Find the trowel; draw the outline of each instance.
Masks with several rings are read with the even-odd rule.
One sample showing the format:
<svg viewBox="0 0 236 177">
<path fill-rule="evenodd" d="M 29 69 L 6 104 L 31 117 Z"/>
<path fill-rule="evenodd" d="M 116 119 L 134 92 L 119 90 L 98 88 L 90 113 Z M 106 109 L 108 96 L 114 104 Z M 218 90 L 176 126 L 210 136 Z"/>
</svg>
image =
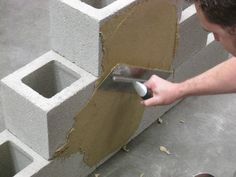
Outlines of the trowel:
<svg viewBox="0 0 236 177">
<path fill-rule="evenodd" d="M 166 79 L 174 72 L 170 71 L 163 70 L 157 69 L 151 69 L 147 68 L 139 67 L 123 64 L 117 64 L 112 70 L 108 76 L 99 84 L 98 89 L 109 90 L 120 92 L 128 92 L 130 93 L 135 92 L 134 84 L 135 82 L 142 83 L 143 83 L 149 79 L 152 75 L 156 75 L 164 79 Z"/>
</svg>

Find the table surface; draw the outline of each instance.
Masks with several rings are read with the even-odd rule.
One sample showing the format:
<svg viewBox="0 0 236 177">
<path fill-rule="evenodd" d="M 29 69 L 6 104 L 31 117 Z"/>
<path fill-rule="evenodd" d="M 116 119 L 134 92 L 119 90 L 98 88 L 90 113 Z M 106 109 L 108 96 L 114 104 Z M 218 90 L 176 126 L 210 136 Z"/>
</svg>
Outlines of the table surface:
<svg viewBox="0 0 236 177">
<path fill-rule="evenodd" d="M 201 172 L 206 172 L 211 174 L 216 177 L 235 177 L 236 171 L 236 107 L 236 96 L 232 94 L 224 95 L 197 97 L 191 97 L 183 101 L 164 115 L 162 124 L 154 123 L 142 133 L 128 144 L 129 152 L 120 151 L 113 157 L 102 165 L 92 174 L 88 177 L 92 177 L 100 173 L 100 177 L 139 177 L 143 175 L 143 177 L 191 177 Z M 169 155 L 164 152 L 160 151 L 160 146 L 164 146 L 172 153 Z"/>
</svg>

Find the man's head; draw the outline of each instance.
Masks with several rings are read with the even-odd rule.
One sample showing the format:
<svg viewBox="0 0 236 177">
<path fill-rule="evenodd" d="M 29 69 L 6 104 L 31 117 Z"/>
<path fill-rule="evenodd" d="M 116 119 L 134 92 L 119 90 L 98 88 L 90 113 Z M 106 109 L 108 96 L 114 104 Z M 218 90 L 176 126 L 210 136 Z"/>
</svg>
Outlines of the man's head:
<svg viewBox="0 0 236 177">
<path fill-rule="evenodd" d="M 208 31 L 213 32 L 214 35 L 216 40 L 220 42 L 224 47 L 227 50 L 231 53 L 236 56 L 236 0 L 192 0 L 195 4 L 197 12 L 198 17 L 203 28 Z"/>
</svg>

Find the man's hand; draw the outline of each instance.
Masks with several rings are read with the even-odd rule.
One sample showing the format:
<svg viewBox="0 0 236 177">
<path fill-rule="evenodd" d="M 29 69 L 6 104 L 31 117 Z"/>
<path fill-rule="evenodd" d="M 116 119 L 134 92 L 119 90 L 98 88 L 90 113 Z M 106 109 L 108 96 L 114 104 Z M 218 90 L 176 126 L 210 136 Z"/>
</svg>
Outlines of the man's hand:
<svg viewBox="0 0 236 177">
<path fill-rule="evenodd" d="M 181 98 L 181 96 L 179 88 L 179 84 L 170 82 L 159 77 L 155 75 L 153 75 L 148 81 L 144 83 L 153 93 L 153 97 L 149 99 L 140 102 L 146 106 L 165 105 L 170 104 Z"/>
</svg>

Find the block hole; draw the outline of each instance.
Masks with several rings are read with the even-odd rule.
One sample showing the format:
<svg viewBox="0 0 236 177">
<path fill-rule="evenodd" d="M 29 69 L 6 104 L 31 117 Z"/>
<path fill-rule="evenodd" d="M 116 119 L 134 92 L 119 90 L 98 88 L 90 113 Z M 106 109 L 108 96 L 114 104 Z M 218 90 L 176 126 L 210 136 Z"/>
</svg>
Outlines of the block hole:
<svg viewBox="0 0 236 177">
<path fill-rule="evenodd" d="M 193 176 L 195 177 L 215 177 L 213 175 L 206 173 L 202 173 L 200 174 Z"/>
<path fill-rule="evenodd" d="M 99 9 L 103 8 L 116 1 L 117 0 L 80 0 L 83 2 L 95 8 Z"/>
<path fill-rule="evenodd" d="M 33 162 L 33 159 L 21 149 L 13 143 L 8 141 L 1 145 L 0 146 L 0 177 L 11 177 L 17 174 L 18 173 L 26 167 Z"/>
<path fill-rule="evenodd" d="M 51 61 L 45 65 L 22 79 L 22 82 L 43 96 L 47 98 L 51 98 L 52 97 L 64 89 L 69 86 L 80 78 L 80 75 L 79 75 L 60 63 L 56 61 Z"/>
</svg>

